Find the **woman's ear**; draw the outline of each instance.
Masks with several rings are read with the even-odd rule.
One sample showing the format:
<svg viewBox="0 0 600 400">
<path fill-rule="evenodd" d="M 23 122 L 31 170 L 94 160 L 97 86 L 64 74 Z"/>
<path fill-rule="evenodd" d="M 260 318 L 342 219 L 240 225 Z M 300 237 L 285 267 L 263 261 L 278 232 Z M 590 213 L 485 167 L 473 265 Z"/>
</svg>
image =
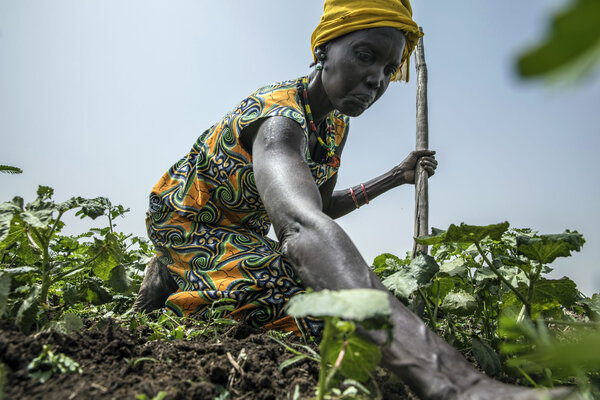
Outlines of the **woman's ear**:
<svg viewBox="0 0 600 400">
<path fill-rule="evenodd" d="M 327 47 L 326 43 L 325 45 L 321 45 L 316 47 L 314 51 L 314 55 L 317 62 L 319 61 L 323 61 L 326 57 Z"/>
</svg>

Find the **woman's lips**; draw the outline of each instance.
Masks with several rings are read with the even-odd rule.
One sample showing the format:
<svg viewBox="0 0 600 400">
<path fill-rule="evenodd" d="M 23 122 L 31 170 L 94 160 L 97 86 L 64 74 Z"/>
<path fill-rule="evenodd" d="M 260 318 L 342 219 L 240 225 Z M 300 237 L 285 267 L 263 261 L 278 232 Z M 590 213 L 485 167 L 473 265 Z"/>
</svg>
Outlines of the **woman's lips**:
<svg viewBox="0 0 600 400">
<path fill-rule="evenodd" d="M 353 97 L 363 104 L 366 107 L 370 106 L 370 103 L 371 105 L 373 99 L 371 96 L 364 94 L 357 94 L 353 96 Z"/>
</svg>

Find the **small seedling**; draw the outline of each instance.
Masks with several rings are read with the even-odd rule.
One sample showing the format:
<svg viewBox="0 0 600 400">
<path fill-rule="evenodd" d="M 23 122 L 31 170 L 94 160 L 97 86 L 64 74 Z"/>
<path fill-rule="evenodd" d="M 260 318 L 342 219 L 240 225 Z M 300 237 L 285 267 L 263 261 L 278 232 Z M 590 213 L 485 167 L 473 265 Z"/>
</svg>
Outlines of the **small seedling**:
<svg viewBox="0 0 600 400">
<path fill-rule="evenodd" d="M 136 399 L 139 400 L 163 400 L 166 396 L 169 393 L 165 391 L 159 391 L 155 396 L 151 398 L 147 395 L 145 393 L 136 395 Z"/>
<path fill-rule="evenodd" d="M 371 289 L 354 289 L 352 290 L 331 291 L 325 290 L 296 296 L 288 303 L 287 312 L 297 318 L 309 316 L 324 318 L 325 326 L 320 347 L 320 361 L 319 384 L 317 392 L 317 399 L 321 400 L 326 398 L 338 384 L 338 374 L 356 381 L 367 381 L 381 360 L 381 352 L 378 346 L 355 333 L 355 322 L 359 323 L 368 329 L 385 329 L 390 330 L 389 317 L 391 313 L 388 294 L 383 291 Z M 297 355 L 296 362 L 300 359 Z"/>
<path fill-rule="evenodd" d="M 42 383 L 44 383 L 54 375 L 64 373 L 83 373 L 78 363 L 61 353 L 55 355 L 51 350 L 50 345 L 44 345 L 41 354 L 30 362 L 27 368 L 30 373 L 30 377 L 38 379 Z"/>
</svg>

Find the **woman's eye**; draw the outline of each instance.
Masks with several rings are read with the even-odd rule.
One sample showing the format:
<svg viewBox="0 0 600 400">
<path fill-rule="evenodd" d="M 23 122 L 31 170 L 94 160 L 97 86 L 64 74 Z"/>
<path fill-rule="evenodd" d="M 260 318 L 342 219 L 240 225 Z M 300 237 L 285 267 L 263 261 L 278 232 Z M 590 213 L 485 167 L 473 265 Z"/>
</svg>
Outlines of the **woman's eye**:
<svg viewBox="0 0 600 400">
<path fill-rule="evenodd" d="M 373 58 L 372 57 L 371 53 L 362 51 L 357 53 L 358 58 L 363 61 L 369 61 Z"/>
<path fill-rule="evenodd" d="M 384 71 L 385 74 L 388 75 L 393 75 L 397 69 L 396 67 L 387 67 Z"/>
</svg>

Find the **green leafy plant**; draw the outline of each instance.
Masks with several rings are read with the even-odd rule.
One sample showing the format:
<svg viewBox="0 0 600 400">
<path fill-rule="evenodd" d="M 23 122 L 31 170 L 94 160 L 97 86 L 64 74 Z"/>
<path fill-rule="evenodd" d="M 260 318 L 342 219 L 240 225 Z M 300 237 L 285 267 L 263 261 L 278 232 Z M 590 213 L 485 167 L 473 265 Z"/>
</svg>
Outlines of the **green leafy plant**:
<svg viewBox="0 0 600 400">
<path fill-rule="evenodd" d="M 35 201 L 25 204 L 21 197 L 16 197 L 11 201 L 0 204 L 0 315 L 13 316 L 26 332 L 35 324 L 44 324 L 53 319 L 59 318 L 64 311 L 74 305 L 83 303 L 100 304 L 111 301 L 114 293 L 132 293 L 135 282 L 141 280 L 141 271 L 151 255 L 151 248 L 145 240 L 114 231 L 114 219 L 129 211 L 122 206 L 114 206 L 108 199 L 101 197 L 90 199 L 75 197 L 59 204 L 52 201 L 53 189 L 40 185 Z M 73 210 L 78 217 L 95 219 L 104 215 L 108 221 L 108 226 L 101 228 L 92 228 L 79 236 L 68 236 L 59 234 L 64 226 L 63 216 Z"/>
<path fill-rule="evenodd" d="M 573 0 L 553 16 L 550 28 L 546 36 L 541 42 L 525 52 L 518 59 L 518 70 L 520 75 L 527 78 L 534 77 L 559 77 L 573 80 L 588 76 L 600 60 L 600 25 L 597 20 L 600 13 L 600 3 L 595 0 Z"/>
<path fill-rule="evenodd" d="M 307 345 L 295 343 L 287 343 L 288 334 L 277 331 L 269 331 L 270 338 L 290 352 L 295 355 L 293 357 L 286 360 L 280 364 L 278 369 L 282 371 L 286 368 L 305 359 L 311 360 L 320 363 L 321 361 L 320 355 Z"/>
<path fill-rule="evenodd" d="M 556 258 L 570 256 L 573 251 L 579 251 L 585 242 L 580 233 L 567 231 L 561 234 L 540 235 L 529 229 L 509 229 L 509 224 L 505 222 L 486 226 L 452 225 L 446 230 L 433 229 L 431 235 L 416 238 L 417 243 L 432 245 L 432 256 L 420 254 L 412 261 L 408 256 L 404 261 L 387 254 L 375 259 L 374 271 L 383 277 L 383 283 L 402 301 L 422 316 L 425 321 L 448 341 L 464 353 L 475 358 L 480 366 L 491 376 L 507 373 L 519 377 L 525 370 L 510 367 L 513 356 L 509 352 L 500 353 L 501 346 L 508 338 L 499 333 L 498 321 L 502 315 L 514 315 L 514 324 L 528 323 L 537 320 L 556 331 L 556 326 L 571 326 L 579 324 L 589 327 L 591 322 L 598 320 L 598 295 L 587 298 L 578 291 L 574 282 L 567 278 L 549 279 L 542 276 L 552 270 L 550 265 Z M 562 333 L 574 341 L 568 330 Z M 536 347 L 532 338 L 526 345 Z"/>
<path fill-rule="evenodd" d="M 287 312 L 297 318 L 308 316 L 323 318 L 325 325 L 320 347 L 320 361 L 319 384 L 317 392 L 317 399 L 324 399 L 340 383 L 338 378 L 339 374 L 353 381 L 363 382 L 370 378 L 371 374 L 379 363 L 381 359 L 381 352 L 378 346 L 357 334 L 355 323 L 359 323 L 367 329 L 389 329 L 389 319 L 390 311 L 388 295 L 382 291 L 370 289 L 356 289 L 352 290 L 331 291 L 327 290 L 300 295 L 292 298 L 287 307 Z M 297 357 L 306 355 L 300 353 Z"/>
<path fill-rule="evenodd" d="M 140 330 L 144 330 L 148 340 L 175 340 L 179 339 L 192 341 L 200 337 L 212 334 L 215 339 L 218 340 L 218 336 L 227 328 L 238 323 L 237 321 L 223 316 L 227 313 L 233 311 L 234 307 L 232 303 L 235 300 L 229 299 L 220 299 L 212 304 L 206 320 L 203 320 L 191 317 L 180 317 L 168 312 L 156 311 L 148 314 L 131 310 L 119 316 L 112 313 L 105 314 L 103 318 L 114 318 L 127 327 L 132 332 Z"/>
<path fill-rule="evenodd" d="M 83 373 L 78 363 L 61 353 L 57 354 L 53 353 L 49 345 L 44 345 L 42 351 L 39 356 L 33 359 L 27 367 L 32 378 L 38 379 L 41 383 L 45 383 L 49 379 L 55 374 L 70 373 Z"/>
<path fill-rule="evenodd" d="M 507 313 L 501 317 L 499 333 L 504 339 L 501 348 L 502 352 L 507 355 L 507 367 L 512 368 L 525 377 L 532 385 L 538 386 L 537 380 L 545 386 L 553 386 L 555 382 L 562 383 L 575 381 L 585 398 L 600 398 L 600 352 L 596 351 L 600 346 L 600 324 L 573 322 L 562 323 L 552 329 L 548 327 L 553 322 L 520 320 Z"/>
</svg>

